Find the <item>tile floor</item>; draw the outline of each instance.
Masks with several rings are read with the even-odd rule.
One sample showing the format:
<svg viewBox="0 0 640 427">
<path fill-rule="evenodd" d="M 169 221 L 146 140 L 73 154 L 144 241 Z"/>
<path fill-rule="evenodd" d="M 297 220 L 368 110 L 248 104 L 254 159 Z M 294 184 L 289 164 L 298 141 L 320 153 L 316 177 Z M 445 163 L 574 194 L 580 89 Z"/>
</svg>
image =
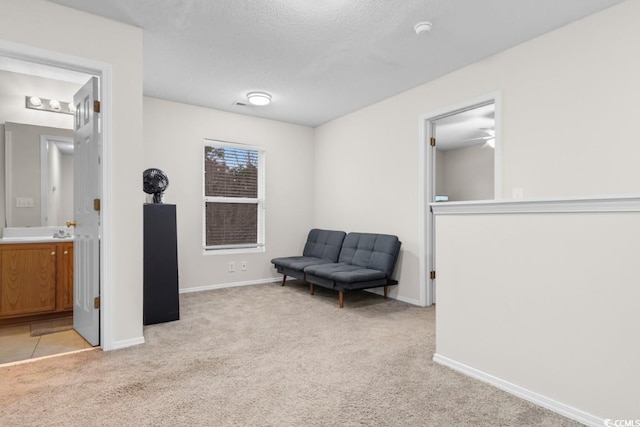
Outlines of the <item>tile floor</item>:
<svg viewBox="0 0 640 427">
<path fill-rule="evenodd" d="M 39 336 L 31 336 L 31 326 L 27 324 L 23 325 L 0 327 L 0 364 L 35 358 L 91 348 L 92 346 L 88 343 L 73 329 Z"/>
</svg>

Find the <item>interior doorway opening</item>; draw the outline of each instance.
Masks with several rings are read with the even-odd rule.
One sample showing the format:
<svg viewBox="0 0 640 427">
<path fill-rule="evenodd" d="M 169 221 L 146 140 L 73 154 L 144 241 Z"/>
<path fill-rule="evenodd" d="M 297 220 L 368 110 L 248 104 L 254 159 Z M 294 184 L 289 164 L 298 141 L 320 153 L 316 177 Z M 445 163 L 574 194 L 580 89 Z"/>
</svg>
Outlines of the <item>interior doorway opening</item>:
<svg viewBox="0 0 640 427">
<path fill-rule="evenodd" d="M 63 62 L 58 60 L 61 55 L 54 52 L 45 52 L 38 49 L 19 49 L 10 44 L 5 44 L 0 42 L 0 73 L 15 78 L 39 80 L 39 85 L 30 85 L 28 93 L 20 94 L 23 98 L 27 96 L 45 95 L 57 82 L 72 88 L 66 92 L 60 88 L 61 95 L 54 97 L 72 105 L 74 96 L 80 85 L 94 77 L 102 78 L 106 68 L 97 63 L 86 66 L 87 60 L 66 57 Z M 65 331 L 73 330 L 73 324 L 69 325 L 68 314 L 74 312 L 67 305 L 58 310 L 60 298 L 56 293 L 56 313 L 41 316 L 35 315 L 23 317 L 22 322 L 18 319 L 0 323 L 0 339 L 17 334 L 26 334 L 23 340 L 27 345 L 16 352 L 23 355 L 22 359 L 34 358 L 72 351 L 93 348 L 88 344 L 84 344 L 75 338 L 65 339 L 63 345 L 54 341 L 53 336 Z M 52 114 L 60 117 L 46 123 L 49 127 L 73 131 L 74 115 L 69 116 L 69 122 L 66 126 L 61 114 L 42 111 L 35 111 L 36 116 Z M 43 198 L 35 207 L 39 214 L 37 218 L 51 220 L 51 214 L 44 213 L 45 199 Z M 104 310 L 99 310 L 100 320 L 96 320 L 96 328 L 108 328 L 110 319 L 104 316 Z M 34 224 L 34 226 L 55 226 L 64 229 L 66 220 L 73 220 L 73 217 L 59 219 L 60 224 Z M 64 253 L 70 257 L 73 270 L 78 260 L 73 260 L 75 251 L 71 247 L 68 251 L 65 245 Z M 56 246 L 56 256 L 62 257 L 63 251 L 58 249 L 63 247 L 62 241 L 55 241 Z M 24 122 L 28 125 L 39 125 L 32 117 L 26 120 L 8 119 Z M 109 300 L 108 295 L 102 295 L 102 309 Z M 100 172 L 104 176 L 96 177 L 96 183 L 105 182 L 104 172 Z M 108 290 L 107 284 L 104 280 L 100 280 L 100 286 Z M 64 274 L 57 270 L 54 275 L 57 279 Z M 16 325 L 21 325 L 20 331 L 10 330 Z M 6 221 L 5 214 L 1 226 L 10 226 Z M 0 111 L 6 113 L 7 108 L 0 104 Z M 41 183 L 41 175 L 33 177 Z M 65 264 L 56 260 L 56 267 Z M 12 361 L 3 359 L 0 363 L 6 363 Z M 47 135 L 48 140 L 58 138 Z M 42 150 L 38 150 L 38 155 L 42 157 Z M 105 348 L 104 342 L 99 342 L 100 346 Z M 48 350 L 47 342 L 53 343 Z M 36 197 L 42 197 L 42 193 L 38 193 Z M 5 212 L 9 204 L 5 203 Z M 105 246 L 103 240 L 99 246 Z M 29 352 L 29 347 L 33 347 L 33 351 Z M 23 100 L 22 108 L 26 107 Z M 4 116 L 2 124 L 6 121 Z M 26 90 L 24 86 L 19 87 Z"/>
<path fill-rule="evenodd" d="M 436 302 L 436 282 L 437 278 L 435 238 L 435 220 L 431 207 L 435 203 L 460 202 L 466 201 L 500 199 L 502 195 L 501 147 L 500 140 L 501 101 L 499 93 L 492 93 L 481 97 L 425 115 L 420 118 L 420 137 L 419 141 L 420 165 L 420 258 L 420 300 L 422 305 L 428 306 Z"/>
</svg>

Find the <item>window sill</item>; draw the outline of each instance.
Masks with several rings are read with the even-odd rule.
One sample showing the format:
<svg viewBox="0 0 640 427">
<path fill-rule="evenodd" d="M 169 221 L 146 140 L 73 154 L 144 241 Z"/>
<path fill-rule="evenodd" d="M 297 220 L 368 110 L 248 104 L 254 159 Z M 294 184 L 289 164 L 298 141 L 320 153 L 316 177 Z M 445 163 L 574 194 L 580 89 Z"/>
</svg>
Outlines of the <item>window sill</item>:
<svg viewBox="0 0 640 427">
<path fill-rule="evenodd" d="M 239 254 L 254 253 L 258 253 L 265 252 L 265 246 L 260 247 L 229 249 L 215 249 L 203 250 L 203 255 L 226 255 Z"/>
</svg>

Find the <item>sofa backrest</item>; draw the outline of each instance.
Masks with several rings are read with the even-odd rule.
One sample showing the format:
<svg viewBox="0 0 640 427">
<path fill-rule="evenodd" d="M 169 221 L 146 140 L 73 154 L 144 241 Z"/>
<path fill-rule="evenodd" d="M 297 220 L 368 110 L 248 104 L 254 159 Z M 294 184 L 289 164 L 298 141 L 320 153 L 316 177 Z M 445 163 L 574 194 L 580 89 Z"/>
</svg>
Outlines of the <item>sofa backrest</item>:
<svg viewBox="0 0 640 427">
<path fill-rule="evenodd" d="M 340 254 L 339 261 L 365 268 L 380 270 L 384 272 L 387 277 L 391 277 L 397 260 L 401 243 L 397 236 L 382 234 L 360 233 L 348 233 L 344 240 Z"/>
<path fill-rule="evenodd" d="M 346 233 L 341 231 L 313 229 L 309 232 L 303 252 L 303 256 L 313 257 L 330 260 L 332 262 L 337 262 Z"/>
</svg>

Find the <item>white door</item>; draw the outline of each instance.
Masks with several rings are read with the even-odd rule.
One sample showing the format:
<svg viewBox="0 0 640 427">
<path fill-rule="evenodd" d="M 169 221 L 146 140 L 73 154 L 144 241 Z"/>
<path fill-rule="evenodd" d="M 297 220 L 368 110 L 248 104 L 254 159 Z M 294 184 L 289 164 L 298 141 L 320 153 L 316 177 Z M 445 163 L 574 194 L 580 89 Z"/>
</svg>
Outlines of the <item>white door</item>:
<svg viewBox="0 0 640 427">
<path fill-rule="evenodd" d="M 73 321 L 75 330 L 94 346 L 100 345 L 100 300 L 100 263 L 100 185 L 101 169 L 100 158 L 102 139 L 99 118 L 99 105 L 93 102 L 98 100 L 99 84 L 98 78 L 92 77 L 74 97 L 75 114 L 74 125 L 74 206 L 75 235 L 74 240 L 74 302 Z"/>
</svg>

